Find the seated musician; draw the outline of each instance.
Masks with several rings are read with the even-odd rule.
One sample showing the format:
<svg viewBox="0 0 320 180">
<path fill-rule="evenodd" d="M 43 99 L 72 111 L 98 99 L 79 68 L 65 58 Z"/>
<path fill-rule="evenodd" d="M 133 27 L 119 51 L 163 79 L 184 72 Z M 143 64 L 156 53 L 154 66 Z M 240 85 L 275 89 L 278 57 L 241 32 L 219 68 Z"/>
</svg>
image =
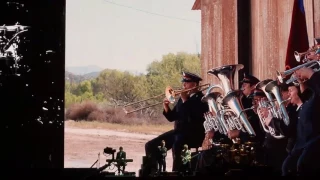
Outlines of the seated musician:
<svg viewBox="0 0 320 180">
<path fill-rule="evenodd" d="M 123 151 L 123 147 L 120 147 L 119 149 L 119 153 L 118 151 L 116 157 L 117 163 L 118 173 L 119 175 L 121 170 L 122 172 L 122 174 L 125 170 L 126 162 L 123 160 L 126 160 L 126 152 Z M 122 170 L 121 168 L 122 166 Z M 122 160 L 124 161 L 121 161 Z"/>
<path fill-rule="evenodd" d="M 218 131 L 215 132 L 213 129 L 206 133 L 205 138 L 203 141 L 202 147 L 202 151 L 200 153 L 197 158 L 197 162 L 196 171 L 200 172 L 201 173 L 207 173 L 210 169 L 210 167 L 215 166 L 219 163 L 221 158 L 219 154 L 219 150 L 223 148 L 230 148 L 232 144 L 232 142 L 226 135 L 222 134 Z"/>
<path fill-rule="evenodd" d="M 282 171 L 283 175 L 288 175 L 291 173 L 297 173 L 297 175 L 310 175 L 319 174 L 320 170 L 320 158 L 319 154 L 320 150 L 320 123 L 319 119 L 320 105 L 320 71 L 316 72 L 310 68 L 304 67 L 295 71 L 295 75 L 299 78 L 300 88 L 302 90 L 301 97 L 303 104 L 299 107 L 296 139 L 296 143 L 292 150 L 286 159 L 283 164 Z"/>
<path fill-rule="evenodd" d="M 173 164 L 172 171 L 178 171 L 181 163 L 181 151 L 184 144 L 197 145 L 201 146 L 201 143 L 204 137 L 204 133 L 203 122 L 205 121 L 204 117 L 204 113 L 208 111 L 208 104 L 201 101 L 203 94 L 197 87 L 202 79 L 199 76 L 189 72 L 183 72 L 182 81 L 183 89 L 193 89 L 191 90 L 182 92 L 178 101 L 175 106 L 171 109 L 169 106 L 170 104 L 169 100 L 165 98 L 163 102 L 163 107 L 164 109 L 163 114 L 169 122 L 174 122 L 174 129 L 164 133 L 146 143 L 145 147 L 146 155 L 152 159 L 154 159 L 157 153 L 157 147 L 163 139 L 166 143 L 167 150 L 170 150 L 172 147 L 173 159 Z"/>
</svg>

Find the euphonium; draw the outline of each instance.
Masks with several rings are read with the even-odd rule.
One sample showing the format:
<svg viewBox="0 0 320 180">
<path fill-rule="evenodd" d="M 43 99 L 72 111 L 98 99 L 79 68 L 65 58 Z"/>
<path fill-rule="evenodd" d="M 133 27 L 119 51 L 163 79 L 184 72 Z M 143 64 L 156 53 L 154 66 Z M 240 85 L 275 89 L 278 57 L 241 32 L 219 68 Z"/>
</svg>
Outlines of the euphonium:
<svg viewBox="0 0 320 180">
<path fill-rule="evenodd" d="M 281 134 L 277 135 L 275 134 L 275 130 L 271 127 L 266 125 L 265 123 L 265 119 L 259 114 L 261 113 L 258 113 L 258 116 L 261 124 L 263 128 L 266 133 L 270 133 L 273 137 L 277 139 L 281 139 L 285 137 L 285 136 L 280 133 Z M 271 108 L 267 101 L 261 100 L 258 105 L 258 111 L 261 108 L 268 108 L 269 110 L 269 114 L 273 114 L 272 113 L 270 110 L 272 107 Z"/>
<path fill-rule="evenodd" d="M 209 107 L 209 112 L 204 114 L 204 116 L 206 120 L 208 125 L 209 125 L 211 121 L 211 126 L 214 130 L 226 135 L 228 129 L 226 129 L 226 125 L 225 127 L 219 115 L 218 117 L 217 115 L 222 106 L 220 103 L 221 102 L 217 102 L 220 97 L 220 93 L 215 92 L 211 92 L 213 89 L 218 88 L 222 90 L 222 87 L 218 85 L 211 85 L 207 90 L 206 94 L 203 96 L 202 100 L 203 102 L 207 102 Z"/>
<path fill-rule="evenodd" d="M 224 133 L 221 128 L 219 122 L 217 120 L 218 117 L 215 116 L 211 113 L 213 112 L 208 112 L 204 114 L 205 120 L 203 124 L 203 125 L 205 129 L 205 133 L 206 133 L 212 130 L 212 128 L 215 132 L 218 131 L 221 133 Z"/>
<path fill-rule="evenodd" d="M 252 127 L 247 118 L 247 114 L 243 112 L 243 108 L 239 101 L 239 97 L 240 95 L 239 91 L 235 91 L 235 74 L 239 72 L 238 71 L 244 67 L 242 64 L 236 64 L 234 65 L 228 65 L 212 69 L 208 71 L 208 74 L 212 74 L 214 75 L 219 79 L 223 89 L 225 95 L 223 99 L 223 104 L 228 105 L 229 109 L 224 109 L 219 111 L 217 115 L 223 117 L 229 114 L 228 119 L 232 122 L 234 126 L 239 128 L 240 125 L 243 131 L 243 127 L 250 135 L 255 135 L 255 132 Z M 226 126 L 227 128 L 227 125 L 223 125 Z M 231 115 L 232 117 L 229 116 Z"/>
<path fill-rule="evenodd" d="M 256 88 L 262 90 L 266 96 L 271 106 L 270 112 L 272 113 L 272 116 L 277 118 L 281 118 L 278 113 L 277 107 L 274 101 L 275 101 L 270 92 L 267 92 L 265 88 L 266 88 L 267 84 L 271 82 L 272 81 L 274 80 L 271 79 L 268 79 L 264 80 L 260 82 L 256 85 Z"/>
<path fill-rule="evenodd" d="M 269 93 L 272 93 L 275 97 L 278 103 L 279 108 L 277 112 L 278 112 L 279 117 L 283 120 L 286 125 L 289 125 L 290 121 L 289 116 L 286 109 L 285 105 L 284 103 L 288 100 L 283 100 L 281 95 L 280 90 L 277 84 L 277 81 L 270 81 L 265 87 L 265 91 Z"/>
</svg>

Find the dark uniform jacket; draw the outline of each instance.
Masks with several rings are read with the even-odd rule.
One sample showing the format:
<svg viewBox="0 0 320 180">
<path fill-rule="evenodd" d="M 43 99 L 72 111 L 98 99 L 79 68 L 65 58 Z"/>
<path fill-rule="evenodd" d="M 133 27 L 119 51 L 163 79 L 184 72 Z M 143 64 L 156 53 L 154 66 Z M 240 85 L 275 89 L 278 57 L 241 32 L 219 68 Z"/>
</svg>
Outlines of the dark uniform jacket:
<svg viewBox="0 0 320 180">
<path fill-rule="evenodd" d="M 158 146 L 158 158 L 157 156 L 158 160 L 165 160 L 165 159 L 167 155 L 167 148 L 165 147 L 160 146 L 159 148 Z"/>
<path fill-rule="evenodd" d="M 126 157 L 126 152 L 122 151 L 123 152 L 118 151 L 120 152 L 117 152 L 116 158 L 117 160 L 121 160 L 124 159 L 125 161 Z M 120 165 L 124 165 L 123 166 L 127 163 L 123 162 L 119 162 L 118 164 Z"/>
<path fill-rule="evenodd" d="M 301 98 L 303 102 L 303 104 L 300 108 L 298 116 L 297 134 L 297 138 L 296 143 L 294 147 L 295 150 L 299 150 L 304 148 L 305 147 L 310 143 L 319 139 L 320 133 L 320 118 L 319 114 L 320 110 L 320 72 L 315 72 L 310 79 L 305 82 L 305 84 L 307 88 L 302 94 Z"/>
<path fill-rule="evenodd" d="M 290 122 L 288 126 L 283 122 L 283 120 L 275 118 L 272 119 L 269 126 L 273 128 L 274 128 L 277 133 L 280 133 L 285 136 L 285 138 L 280 140 L 272 137 L 267 138 L 267 140 L 265 142 L 266 146 L 271 147 L 269 148 L 279 146 L 279 144 L 285 143 L 287 152 L 290 152 L 295 144 L 296 140 L 297 124 L 297 116 L 299 111 L 297 110 L 297 106 L 295 105 L 289 104 L 286 109 L 289 116 Z M 270 134 L 267 136 L 271 136 Z"/>
<path fill-rule="evenodd" d="M 241 131 L 239 136 L 242 142 L 253 141 L 260 143 L 262 146 L 263 140 L 264 142 L 265 133 L 260 122 L 258 115 L 252 110 L 249 110 L 245 112 L 248 120 L 256 134 L 256 136 L 252 137 L 246 132 Z M 242 104 L 244 109 L 246 109 L 252 107 L 252 99 L 244 96 L 241 98 L 241 102 Z"/>
<path fill-rule="evenodd" d="M 163 110 L 163 114 L 167 119 L 168 121 L 173 122 L 174 120 L 174 130 L 176 134 L 193 135 L 191 136 L 197 137 L 201 139 L 201 143 L 204 138 L 205 133 L 204 132 L 203 122 L 205 121 L 204 114 L 204 113 L 209 111 L 208 104 L 201 101 L 203 95 L 200 91 L 196 93 L 185 102 L 183 103 L 181 98 L 179 99 L 177 103 L 172 110 L 169 110 L 166 114 Z"/>
</svg>

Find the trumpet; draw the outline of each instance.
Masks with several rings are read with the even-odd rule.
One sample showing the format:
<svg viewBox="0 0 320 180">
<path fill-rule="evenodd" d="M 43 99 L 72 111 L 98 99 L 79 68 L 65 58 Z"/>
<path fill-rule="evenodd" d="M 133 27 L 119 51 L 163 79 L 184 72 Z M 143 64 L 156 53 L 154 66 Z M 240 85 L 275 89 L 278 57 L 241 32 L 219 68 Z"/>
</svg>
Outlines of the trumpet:
<svg viewBox="0 0 320 180">
<path fill-rule="evenodd" d="M 298 78 L 294 75 L 296 74 L 292 74 L 290 78 L 286 81 L 286 84 L 288 84 L 292 83 L 297 86 L 298 86 L 301 84 L 298 82 Z"/>
<path fill-rule="evenodd" d="M 283 83 L 283 79 L 292 74 L 296 71 L 304 67 L 311 68 L 317 65 L 319 65 L 320 67 L 320 61 L 318 60 L 313 60 L 309 61 L 305 63 L 290 69 L 286 71 L 282 72 L 277 71 L 277 77 L 280 82 Z M 320 68 L 316 69 L 314 69 L 316 72 L 320 71 Z"/>
<path fill-rule="evenodd" d="M 304 57 L 302 61 L 304 62 L 309 60 L 308 59 L 307 57 L 311 52 L 315 51 L 315 54 L 320 54 L 320 45 L 316 45 L 314 46 L 308 50 L 304 52 L 300 53 L 296 51 L 294 53 L 295 59 L 299 62 L 301 61 L 302 57 Z"/>
<path fill-rule="evenodd" d="M 169 102 L 173 104 L 178 96 L 179 95 L 184 92 L 190 92 L 191 90 L 198 89 L 200 90 L 198 91 L 202 91 L 206 90 L 209 86 L 210 85 L 208 84 L 203 84 L 205 85 L 200 85 L 192 88 L 181 90 L 174 90 L 171 86 L 167 86 L 165 90 L 165 93 L 158 95 L 142 100 L 124 105 L 123 107 L 123 111 L 127 114 L 128 114 L 142 110 L 148 108 L 164 103 L 162 101 L 146 106 L 136 109 L 129 111 L 126 110 L 126 107 L 130 106 L 143 102 L 153 99 L 158 98 L 164 96 L 169 100 Z M 208 87 L 207 87 L 200 89 L 198 88 L 205 87 L 203 86 L 208 86 Z"/>
</svg>

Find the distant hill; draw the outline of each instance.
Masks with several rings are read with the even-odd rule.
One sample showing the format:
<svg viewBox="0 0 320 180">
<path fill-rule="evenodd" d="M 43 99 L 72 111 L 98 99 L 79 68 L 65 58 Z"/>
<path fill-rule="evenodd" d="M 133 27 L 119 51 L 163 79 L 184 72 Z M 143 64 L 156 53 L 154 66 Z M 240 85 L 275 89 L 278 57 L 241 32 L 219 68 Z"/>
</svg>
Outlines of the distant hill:
<svg viewBox="0 0 320 180">
<path fill-rule="evenodd" d="M 87 66 L 72 66 L 66 67 L 66 71 L 67 71 L 75 75 L 85 75 L 91 73 L 99 73 L 104 69 L 102 68 L 94 65 L 91 65 Z"/>
<path fill-rule="evenodd" d="M 69 82 L 78 83 L 86 80 L 90 80 L 95 78 L 99 76 L 100 72 L 93 72 L 82 75 L 77 75 L 67 71 L 65 71 L 65 80 Z"/>
</svg>

